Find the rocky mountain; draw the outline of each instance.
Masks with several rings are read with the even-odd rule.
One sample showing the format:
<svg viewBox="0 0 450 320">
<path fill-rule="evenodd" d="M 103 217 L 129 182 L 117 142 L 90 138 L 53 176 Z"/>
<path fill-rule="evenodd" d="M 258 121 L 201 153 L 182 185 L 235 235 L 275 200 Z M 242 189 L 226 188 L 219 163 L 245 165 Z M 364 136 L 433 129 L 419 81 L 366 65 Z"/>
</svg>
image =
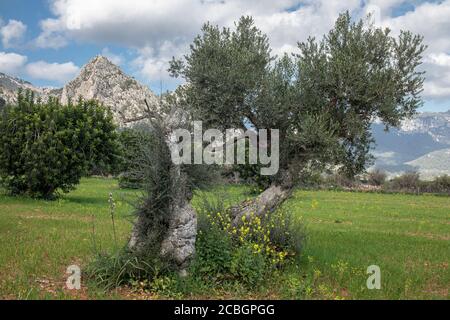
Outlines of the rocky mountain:
<svg viewBox="0 0 450 320">
<path fill-rule="evenodd" d="M 391 175 L 397 175 L 407 171 L 418 171 L 424 179 L 430 179 L 436 176 L 444 174 L 450 174 L 450 155 L 447 151 L 450 147 L 450 109 L 448 112 L 436 113 L 428 112 L 424 113 L 420 113 L 412 119 L 404 121 L 399 129 L 392 129 L 387 132 L 384 131 L 384 126 L 380 124 L 373 124 L 372 131 L 376 142 L 376 146 L 373 153 L 376 158 L 375 167 L 385 170 Z"/>
<path fill-rule="evenodd" d="M 401 131 L 407 134 L 409 133 L 413 134 L 418 133 L 422 133 L 427 134 L 432 137 L 434 141 L 450 145 L 450 110 L 446 112 L 438 113 L 428 112 L 420 113 L 413 119 L 404 121 L 401 127 Z"/>
<path fill-rule="evenodd" d="M 19 89 L 26 90 L 30 90 L 34 92 L 36 96 L 45 99 L 50 95 L 57 96 L 61 94 L 62 89 L 44 88 L 35 87 L 31 83 L 15 77 L 10 76 L 0 72 L 0 107 L 8 103 L 15 103 L 17 99 L 17 92 Z"/>
<path fill-rule="evenodd" d="M 84 66 L 78 76 L 63 87 L 60 99 L 63 104 L 67 103 L 69 99 L 76 99 L 80 96 L 86 99 L 95 99 L 100 101 L 111 109 L 116 121 L 120 126 L 124 126 L 128 120 L 135 119 L 141 117 L 145 108 L 145 98 L 151 106 L 158 106 L 158 99 L 154 93 L 147 87 L 141 84 L 131 77 L 123 73 L 121 69 L 106 58 L 102 56 L 97 56 Z"/>
<path fill-rule="evenodd" d="M 96 56 L 82 68 L 78 76 L 63 87 L 59 89 L 35 87 L 29 82 L 0 73 L 0 104 L 11 103 L 15 103 L 18 88 L 31 90 L 45 101 L 50 96 L 56 96 L 64 105 L 69 99 L 76 100 L 80 96 L 86 99 L 95 99 L 100 101 L 112 111 L 116 123 L 120 126 L 126 126 L 130 120 L 137 119 L 142 116 L 145 108 L 145 98 L 151 107 L 157 108 L 159 104 L 157 96 L 147 87 L 141 84 L 133 78 L 125 74 L 121 69 L 106 58 L 102 56 Z"/>
<path fill-rule="evenodd" d="M 431 152 L 425 155 L 407 163 L 409 165 L 415 168 L 421 175 L 423 179 L 428 179 L 445 174 L 450 175 L 450 148 L 446 149 L 443 149 Z"/>
</svg>

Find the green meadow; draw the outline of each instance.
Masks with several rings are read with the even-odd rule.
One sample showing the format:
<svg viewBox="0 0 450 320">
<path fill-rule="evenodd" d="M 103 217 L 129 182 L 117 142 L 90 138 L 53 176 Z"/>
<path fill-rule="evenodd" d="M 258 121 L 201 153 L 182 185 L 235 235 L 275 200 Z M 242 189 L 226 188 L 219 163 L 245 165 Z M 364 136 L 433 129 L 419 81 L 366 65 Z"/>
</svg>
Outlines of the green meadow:
<svg viewBox="0 0 450 320">
<path fill-rule="evenodd" d="M 450 257 L 450 198 L 442 196 L 389 194 L 325 191 L 296 190 L 291 198 L 282 207 L 291 211 L 306 228 L 307 240 L 302 256 L 298 257 L 298 263 L 293 264 L 278 272 L 270 279 L 262 279 L 260 287 L 249 290 L 241 287 L 198 288 L 191 284 L 192 288 L 176 294 L 177 298 L 239 298 L 284 299 L 449 299 L 450 275 L 448 264 Z M 119 189 L 116 179 L 85 178 L 73 192 L 64 195 L 55 201 L 36 200 L 24 197 L 11 197 L 2 192 L 0 196 L 0 298 L 25 299 L 90 299 L 115 298 L 124 299 L 157 298 L 174 298 L 170 293 L 136 292 L 127 288 L 104 292 L 83 279 L 81 291 L 65 289 L 67 267 L 74 264 L 84 267 L 92 260 L 96 252 L 111 252 L 125 245 L 131 229 L 133 216 L 133 204 L 139 196 L 139 191 Z M 230 202 L 236 202 L 252 196 L 247 186 L 224 186 L 207 191 L 206 195 L 222 192 L 227 193 Z M 379 265 L 381 273 L 381 289 L 369 290 L 365 284 L 369 275 L 365 272 L 370 265 Z M 115 225 L 117 242 L 114 238 L 108 199 L 111 192 L 115 202 Z M 194 196 L 194 207 L 204 193 Z"/>
</svg>

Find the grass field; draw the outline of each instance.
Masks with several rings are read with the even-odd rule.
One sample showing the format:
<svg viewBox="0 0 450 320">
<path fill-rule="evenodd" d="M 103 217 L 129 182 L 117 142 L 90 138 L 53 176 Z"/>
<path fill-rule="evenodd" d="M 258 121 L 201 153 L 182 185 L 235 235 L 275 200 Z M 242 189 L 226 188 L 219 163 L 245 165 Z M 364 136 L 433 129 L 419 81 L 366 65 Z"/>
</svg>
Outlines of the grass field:
<svg viewBox="0 0 450 320">
<path fill-rule="evenodd" d="M 251 292 L 234 288 L 224 288 L 202 295 L 197 293 L 181 296 L 187 298 L 205 297 L 232 298 L 329 299 L 449 299 L 450 275 L 448 264 L 450 257 L 450 197 L 323 191 L 309 191 L 297 190 L 292 198 L 283 205 L 304 221 L 308 236 L 308 242 L 298 265 L 293 265 L 273 278 L 262 282 L 261 288 L 257 288 Z M 129 298 L 127 291 L 103 292 L 90 285 L 79 291 L 64 290 L 66 268 L 71 264 L 86 265 L 98 250 L 110 251 L 125 244 L 130 231 L 133 208 L 131 204 L 138 195 L 135 191 L 120 190 L 115 180 L 89 178 L 83 180 L 76 190 L 55 201 L 34 200 L 29 198 L 0 195 L 0 297 L 24 299 L 49 298 Z M 366 270 L 369 265 L 378 265 L 381 270 L 381 290 L 369 290 L 366 286 Z M 116 226 L 118 241 L 114 242 L 108 204 L 108 195 L 112 192 L 116 205 Z M 249 197 L 246 186 L 229 186 L 224 189 L 236 201 Z"/>
</svg>

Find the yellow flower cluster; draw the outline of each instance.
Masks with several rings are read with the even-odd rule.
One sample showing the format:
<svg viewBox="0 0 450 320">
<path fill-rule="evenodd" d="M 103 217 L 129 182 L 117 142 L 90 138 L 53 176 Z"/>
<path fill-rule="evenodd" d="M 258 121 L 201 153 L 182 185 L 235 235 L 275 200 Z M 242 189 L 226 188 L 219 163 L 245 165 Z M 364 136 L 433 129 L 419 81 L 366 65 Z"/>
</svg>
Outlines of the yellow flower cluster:
<svg viewBox="0 0 450 320">
<path fill-rule="evenodd" d="M 213 226 L 217 226 L 227 233 L 232 238 L 241 245 L 244 245 L 252 248 L 254 254 L 263 254 L 274 267 L 282 265 L 288 256 L 293 254 L 285 250 L 276 246 L 271 239 L 271 235 L 276 225 L 283 225 L 285 222 L 280 215 L 284 214 L 281 212 L 276 212 L 269 215 L 259 216 L 252 212 L 250 214 L 241 216 L 241 223 L 237 226 L 233 225 L 231 216 L 229 212 L 218 212 L 216 213 L 208 213 L 207 216 Z"/>
</svg>

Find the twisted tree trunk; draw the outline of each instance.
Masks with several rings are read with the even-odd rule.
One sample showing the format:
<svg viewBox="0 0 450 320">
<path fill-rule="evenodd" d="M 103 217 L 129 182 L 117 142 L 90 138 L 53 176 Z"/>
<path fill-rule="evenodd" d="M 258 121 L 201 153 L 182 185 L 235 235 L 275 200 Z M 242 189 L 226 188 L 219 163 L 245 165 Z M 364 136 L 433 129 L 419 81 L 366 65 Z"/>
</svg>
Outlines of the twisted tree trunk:
<svg viewBox="0 0 450 320">
<path fill-rule="evenodd" d="M 251 214 L 261 217 L 268 213 L 275 211 L 291 194 L 292 190 L 291 188 L 286 188 L 280 185 L 273 184 L 253 200 L 245 201 L 236 206 L 231 207 L 231 211 L 233 219 L 232 223 L 234 227 L 235 226 L 239 226 L 242 222 L 243 215 L 244 217 L 249 218 Z"/>
<path fill-rule="evenodd" d="M 162 258 L 168 259 L 175 263 L 181 274 L 185 274 L 185 270 L 188 266 L 195 253 L 195 243 L 197 232 L 197 215 L 190 203 L 191 197 L 190 193 L 187 191 L 185 177 L 181 174 L 179 166 L 174 166 L 171 170 L 172 180 L 176 185 L 172 186 L 178 190 L 178 192 L 174 192 L 169 204 L 168 211 L 169 212 L 167 229 L 162 235 L 153 233 L 158 229 L 148 223 L 144 216 L 139 215 L 134 224 L 128 247 L 132 251 L 143 255 L 150 248 L 145 247 L 155 239 L 160 240 L 159 253 Z"/>
<path fill-rule="evenodd" d="M 145 215 L 139 215 L 135 221 L 128 247 L 132 251 L 138 253 L 143 253 L 152 248 L 148 248 L 148 243 L 153 243 L 157 246 L 158 254 L 163 258 L 169 259 L 177 265 L 181 274 L 185 274 L 190 261 L 193 257 L 195 253 L 195 243 L 197 232 L 197 216 L 195 211 L 190 202 L 192 194 L 188 186 L 186 174 L 182 172 L 180 165 L 176 165 L 168 159 L 170 168 L 169 177 L 170 183 L 168 187 L 169 189 L 170 197 L 165 198 L 167 208 L 166 212 L 167 216 L 157 221 L 165 226 L 162 228 L 154 228 L 155 221 L 149 222 Z M 148 119 L 161 129 L 162 127 L 164 144 L 167 146 L 167 150 L 171 150 L 175 142 L 172 137 L 172 132 L 184 125 L 185 118 L 181 110 L 174 108 L 168 114 L 160 114 L 153 112 L 147 104 Z M 162 230 L 162 233 L 156 234 L 157 230 Z M 156 199 L 148 199 L 148 201 L 156 201 Z"/>
</svg>

